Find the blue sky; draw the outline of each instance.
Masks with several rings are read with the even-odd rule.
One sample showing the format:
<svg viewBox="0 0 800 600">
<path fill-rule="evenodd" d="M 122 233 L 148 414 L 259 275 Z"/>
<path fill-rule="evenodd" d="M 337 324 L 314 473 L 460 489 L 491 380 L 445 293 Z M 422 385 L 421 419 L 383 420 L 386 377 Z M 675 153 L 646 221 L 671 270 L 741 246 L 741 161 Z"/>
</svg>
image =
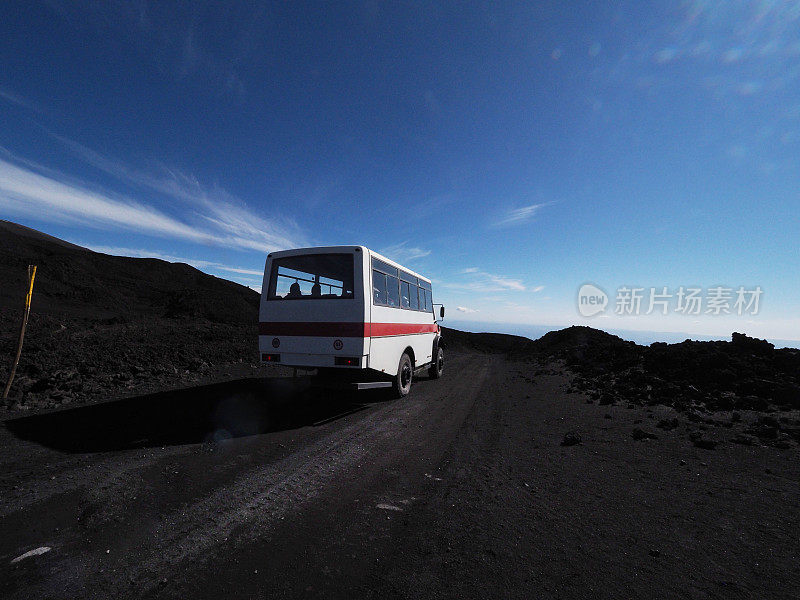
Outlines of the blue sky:
<svg viewBox="0 0 800 600">
<path fill-rule="evenodd" d="M 446 303 L 453 322 L 567 325 L 724 335 L 736 330 L 771 338 L 800 339 L 797 297 L 800 290 L 800 2 L 730 2 L 671 3 L 350 3 L 9 3 L 0 26 L 0 215 L 92 248 L 119 254 L 158 256 L 189 262 L 210 273 L 257 287 L 267 251 L 295 246 L 363 243 L 434 279 L 435 300 Z M 577 289 L 590 281 L 614 297 L 618 287 L 762 287 L 761 306 L 757 315 L 616 315 L 612 309 L 590 319 L 577 314 Z"/>
</svg>

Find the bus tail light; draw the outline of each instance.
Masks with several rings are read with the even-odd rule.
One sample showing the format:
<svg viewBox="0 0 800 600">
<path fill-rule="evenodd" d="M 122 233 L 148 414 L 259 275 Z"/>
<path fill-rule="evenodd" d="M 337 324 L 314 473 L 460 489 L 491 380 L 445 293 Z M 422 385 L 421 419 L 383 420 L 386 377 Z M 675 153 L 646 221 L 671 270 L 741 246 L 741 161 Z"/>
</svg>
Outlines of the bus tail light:
<svg viewBox="0 0 800 600">
<path fill-rule="evenodd" d="M 339 366 L 360 366 L 360 357 L 346 357 L 336 356 L 334 365 Z"/>
<path fill-rule="evenodd" d="M 262 353 L 261 358 L 262 358 L 262 362 L 280 362 L 280 354 L 274 354 Z"/>
</svg>

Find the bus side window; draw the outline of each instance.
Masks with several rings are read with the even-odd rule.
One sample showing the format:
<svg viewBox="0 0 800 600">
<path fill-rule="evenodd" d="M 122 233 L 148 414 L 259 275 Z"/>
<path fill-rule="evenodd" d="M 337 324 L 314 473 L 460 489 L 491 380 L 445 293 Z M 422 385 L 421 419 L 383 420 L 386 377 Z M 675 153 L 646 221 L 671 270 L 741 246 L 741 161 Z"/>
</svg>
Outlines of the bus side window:
<svg viewBox="0 0 800 600">
<path fill-rule="evenodd" d="M 418 296 L 419 288 L 415 285 L 411 284 L 410 287 L 410 308 L 414 310 L 419 310 L 419 305 Z"/>
<path fill-rule="evenodd" d="M 386 274 L 373 270 L 373 300 L 374 304 L 383 305 L 387 305 L 387 297 Z"/>
<path fill-rule="evenodd" d="M 386 279 L 387 283 L 387 305 L 394 307 L 399 307 L 400 303 L 399 292 L 399 281 L 397 277 L 387 275 Z"/>
<path fill-rule="evenodd" d="M 423 311 L 428 311 L 427 290 L 423 288 L 419 288 L 419 309 Z"/>
<path fill-rule="evenodd" d="M 410 289 L 411 285 L 407 282 L 401 280 L 401 308 L 410 308 Z"/>
</svg>

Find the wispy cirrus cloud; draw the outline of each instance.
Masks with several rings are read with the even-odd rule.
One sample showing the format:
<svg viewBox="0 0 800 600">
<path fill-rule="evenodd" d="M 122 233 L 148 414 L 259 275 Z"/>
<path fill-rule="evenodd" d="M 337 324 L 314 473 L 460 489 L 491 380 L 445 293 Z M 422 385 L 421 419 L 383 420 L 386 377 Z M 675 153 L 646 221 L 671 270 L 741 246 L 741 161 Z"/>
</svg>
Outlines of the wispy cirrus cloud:
<svg viewBox="0 0 800 600">
<path fill-rule="evenodd" d="M 266 219 L 254 213 L 240 200 L 219 186 L 205 186 L 194 176 L 162 164 L 150 170 L 136 168 L 114 158 L 103 155 L 80 143 L 47 131 L 49 135 L 63 144 L 86 163 L 122 182 L 144 189 L 151 190 L 200 208 L 200 217 L 230 235 L 237 246 L 262 251 L 266 246 L 272 249 L 298 247 L 299 228 L 295 222 L 289 219 Z"/>
<path fill-rule="evenodd" d="M 165 214 L 151 207 L 123 198 L 113 198 L 101 192 L 60 181 L 0 158 L 0 205 L 9 212 L 53 220 L 60 219 L 97 226 L 113 226 L 140 230 L 166 236 L 202 241 L 210 240 L 213 236 Z"/>
<path fill-rule="evenodd" d="M 494 223 L 494 227 L 498 227 L 523 223 L 528 221 L 534 217 L 542 208 L 553 203 L 551 202 L 546 202 L 544 203 L 539 203 L 508 210 L 504 216 L 504 217 Z"/>
<path fill-rule="evenodd" d="M 213 201 L 207 197 L 200 198 L 191 214 L 195 222 L 173 216 L 148 204 L 136 201 L 124 195 L 102 190 L 53 170 L 15 156 L 6 150 L 0 148 L 0 206 L 9 214 L 22 215 L 55 222 L 71 222 L 102 229 L 123 229 L 149 235 L 186 240 L 202 244 L 241 248 L 265 252 L 296 246 L 290 234 L 274 223 L 253 215 L 243 206 L 234 204 L 232 200 Z"/>
<path fill-rule="evenodd" d="M 476 267 L 471 267 L 460 270 L 458 274 L 464 276 L 462 281 L 442 282 L 443 286 L 451 289 L 486 293 L 508 291 L 526 291 L 526 286 L 521 280 L 480 270 Z"/>
<path fill-rule="evenodd" d="M 379 253 L 398 262 L 412 261 L 413 260 L 425 257 L 431 254 L 431 250 L 425 250 L 418 247 L 413 247 L 408 245 L 408 242 L 403 242 L 381 249 Z"/>
</svg>

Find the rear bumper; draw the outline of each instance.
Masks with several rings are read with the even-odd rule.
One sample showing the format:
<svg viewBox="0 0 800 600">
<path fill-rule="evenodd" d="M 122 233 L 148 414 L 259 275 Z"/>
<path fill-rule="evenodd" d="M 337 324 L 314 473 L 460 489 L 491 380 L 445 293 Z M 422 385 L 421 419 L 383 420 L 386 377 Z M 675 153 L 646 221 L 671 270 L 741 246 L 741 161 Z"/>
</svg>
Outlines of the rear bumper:
<svg viewBox="0 0 800 600">
<path fill-rule="evenodd" d="M 317 354 L 286 353 L 275 350 L 271 353 L 261 352 L 261 362 L 265 364 L 277 364 L 294 367 L 317 368 L 332 368 L 346 370 L 364 370 L 367 363 L 367 356 L 363 355 L 355 358 L 360 358 L 360 365 L 355 366 L 337 365 L 335 359 L 339 355 Z M 271 354 L 272 356 L 279 355 L 279 360 L 265 360 L 266 354 Z"/>
</svg>

